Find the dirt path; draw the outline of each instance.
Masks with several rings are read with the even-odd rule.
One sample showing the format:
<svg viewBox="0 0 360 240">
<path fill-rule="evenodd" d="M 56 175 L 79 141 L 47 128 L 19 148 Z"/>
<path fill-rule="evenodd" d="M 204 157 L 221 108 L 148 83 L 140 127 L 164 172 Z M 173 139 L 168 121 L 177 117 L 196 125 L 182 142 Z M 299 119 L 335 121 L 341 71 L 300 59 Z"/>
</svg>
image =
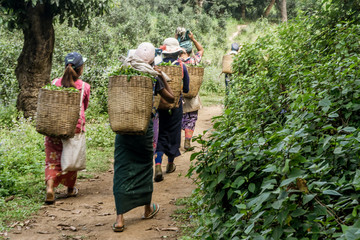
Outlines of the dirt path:
<svg viewBox="0 0 360 240">
<path fill-rule="evenodd" d="M 57 201 L 55 205 L 49 206 L 43 206 L 41 210 L 32 218 L 19 225 L 8 235 L 10 239 L 43 240 L 73 239 L 106 240 L 116 239 L 131 240 L 158 239 L 176 239 L 179 234 L 176 226 L 171 216 L 178 207 L 174 203 L 177 198 L 189 196 L 195 187 L 191 180 L 185 177 L 190 164 L 189 158 L 192 152 L 186 152 L 176 159 L 177 169 L 173 174 L 164 174 L 164 181 L 158 183 L 154 183 L 153 201 L 160 204 L 160 211 L 153 219 L 147 220 L 142 220 L 143 207 L 136 208 L 125 214 L 125 220 L 126 228 L 124 232 L 120 233 L 114 233 L 111 228 L 116 216 L 113 196 L 112 191 L 112 183 L 113 173 L 112 169 L 105 173 L 100 174 L 94 179 L 79 179 L 77 185 L 79 189 L 79 195 L 75 198 L 70 198 Z M 213 106 L 211 107 L 205 107 L 199 111 L 199 119 L 196 127 L 195 134 L 198 134 L 211 127 L 211 119 L 213 116 L 220 115 L 222 110 L 220 106 Z M 166 164 L 163 164 L 163 171 L 165 171 Z M 197 142 L 192 144 L 196 146 Z M 25 226 L 19 226 L 25 223 Z"/>
<path fill-rule="evenodd" d="M 246 28 L 248 26 L 246 25 L 237 25 L 237 31 L 235 32 L 229 37 L 229 41 L 232 42 L 235 38 L 235 37 L 241 33 L 242 29 Z"/>
</svg>

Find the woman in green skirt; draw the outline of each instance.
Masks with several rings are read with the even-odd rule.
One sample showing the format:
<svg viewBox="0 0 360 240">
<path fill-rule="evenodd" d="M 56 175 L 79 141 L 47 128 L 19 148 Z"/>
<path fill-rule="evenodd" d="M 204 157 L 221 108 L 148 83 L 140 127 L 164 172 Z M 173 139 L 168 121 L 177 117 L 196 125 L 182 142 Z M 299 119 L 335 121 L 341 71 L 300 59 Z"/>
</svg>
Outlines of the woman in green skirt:
<svg viewBox="0 0 360 240">
<path fill-rule="evenodd" d="M 152 199 L 153 185 L 153 124 L 151 119 L 145 135 L 123 135 L 117 134 L 115 139 L 114 168 L 114 181 L 113 190 L 117 214 L 116 222 L 112 226 L 114 232 L 121 232 L 125 229 L 124 220 L 124 214 L 134 208 L 140 206 L 144 206 L 144 213 L 143 218 L 147 219 L 151 218 L 159 212 L 159 205 L 155 203 L 151 204 Z M 143 43 L 135 50 L 134 56 L 130 56 L 128 63 L 135 62 L 134 68 L 138 70 L 154 74 L 152 67 L 155 56 L 155 47 L 150 43 Z M 155 68 L 158 76 L 154 88 L 154 94 L 160 94 L 167 102 L 174 102 L 174 96 L 172 91 L 166 81 L 163 81 L 162 74 Z"/>
</svg>

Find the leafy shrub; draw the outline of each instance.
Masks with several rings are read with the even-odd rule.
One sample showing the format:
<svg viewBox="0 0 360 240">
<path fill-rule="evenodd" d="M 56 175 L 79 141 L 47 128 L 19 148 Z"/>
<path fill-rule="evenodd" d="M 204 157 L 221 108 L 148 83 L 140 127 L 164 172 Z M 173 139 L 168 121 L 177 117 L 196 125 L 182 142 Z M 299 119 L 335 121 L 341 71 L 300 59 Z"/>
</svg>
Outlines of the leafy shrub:
<svg viewBox="0 0 360 240">
<path fill-rule="evenodd" d="M 17 59 L 20 54 L 22 47 L 21 32 L 17 31 L 12 32 L 6 31 L 0 24 L 0 56 L 1 60 L 0 69 L 0 105 L 7 105 L 11 103 L 16 97 L 18 93 L 18 84 L 16 80 L 15 73 L 15 68 L 17 63 Z"/>
<path fill-rule="evenodd" d="M 260 38 L 253 44 L 245 45 L 235 61 L 236 76 L 232 85 L 224 115 L 217 118 L 210 138 L 207 142 L 201 137 L 197 139 L 203 146 L 203 150 L 192 155 L 197 159 L 189 173 L 198 172 L 199 189 L 203 191 L 205 211 L 202 216 L 200 226 L 195 235 L 202 239 L 360 239 L 360 218 L 358 213 L 360 194 L 360 172 L 359 168 L 360 142 L 359 106 L 360 100 L 359 61 L 360 27 L 349 9 L 344 9 L 345 20 L 337 21 L 334 13 L 340 9 L 335 6 L 342 6 L 342 1 L 333 1 L 331 6 L 312 18 L 302 18 L 281 27 L 273 34 Z"/>
</svg>

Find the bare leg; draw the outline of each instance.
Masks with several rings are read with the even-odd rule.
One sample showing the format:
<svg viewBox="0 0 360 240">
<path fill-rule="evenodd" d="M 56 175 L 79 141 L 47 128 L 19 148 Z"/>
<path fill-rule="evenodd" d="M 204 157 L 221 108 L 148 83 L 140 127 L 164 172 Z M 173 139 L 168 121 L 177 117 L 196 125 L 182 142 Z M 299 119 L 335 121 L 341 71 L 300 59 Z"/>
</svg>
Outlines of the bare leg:
<svg viewBox="0 0 360 240">
<path fill-rule="evenodd" d="M 117 214 L 116 220 L 115 227 L 123 227 L 124 225 L 124 218 L 123 214 L 119 214 L 118 216 Z"/>
<path fill-rule="evenodd" d="M 54 186 L 54 181 L 53 179 L 49 179 L 46 183 L 46 202 L 52 203 L 55 199 Z"/>
<path fill-rule="evenodd" d="M 144 208 L 145 212 L 144 213 L 144 217 L 146 217 L 150 215 L 153 210 L 151 206 L 151 204 L 147 204 L 149 205 L 145 205 Z"/>
</svg>

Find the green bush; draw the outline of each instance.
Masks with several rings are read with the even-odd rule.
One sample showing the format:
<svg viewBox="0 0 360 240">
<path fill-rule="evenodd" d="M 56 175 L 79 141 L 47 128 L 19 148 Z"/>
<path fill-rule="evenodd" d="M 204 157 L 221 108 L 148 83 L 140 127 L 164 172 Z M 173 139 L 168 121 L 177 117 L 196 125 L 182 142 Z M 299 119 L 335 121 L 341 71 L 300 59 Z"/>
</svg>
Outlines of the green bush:
<svg viewBox="0 0 360 240">
<path fill-rule="evenodd" d="M 360 124 L 359 120 L 360 100 L 359 61 L 360 33 L 357 16 L 352 13 L 351 9 L 341 9 L 342 1 L 333 1 L 332 5 L 322 9 L 317 16 L 310 18 L 300 18 L 293 22 L 282 26 L 275 32 L 270 35 L 258 38 L 255 43 L 245 45 L 235 61 L 235 76 L 227 102 L 225 114 L 217 118 L 209 140 L 199 137 L 197 141 L 203 145 L 203 150 L 191 156 L 197 159 L 188 175 L 197 172 L 199 188 L 203 193 L 205 210 L 200 218 L 201 222 L 195 236 L 206 239 L 360 239 L 359 201 L 360 197 Z M 336 19 L 340 11 L 344 17 L 341 21 Z"/>
</svg>

